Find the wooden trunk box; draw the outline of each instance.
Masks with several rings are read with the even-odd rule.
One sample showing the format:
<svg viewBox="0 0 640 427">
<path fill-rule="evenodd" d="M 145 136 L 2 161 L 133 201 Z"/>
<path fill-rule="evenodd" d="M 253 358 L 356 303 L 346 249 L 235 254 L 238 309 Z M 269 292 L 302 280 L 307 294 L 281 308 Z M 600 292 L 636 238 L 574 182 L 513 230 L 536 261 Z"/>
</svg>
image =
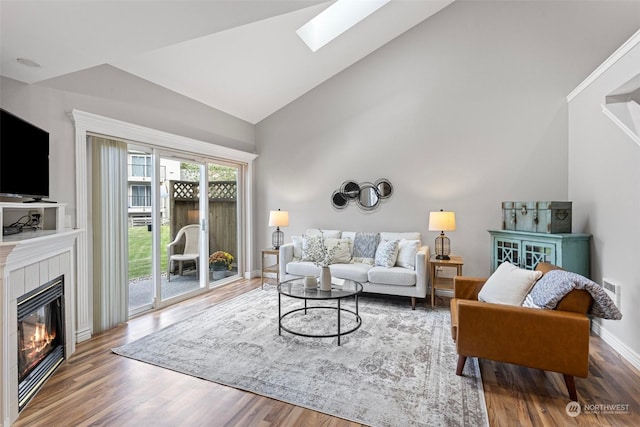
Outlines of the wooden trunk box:
<svg viewBox="0 0 640 427">
<path fill-rule="evenodd" d="M 516 221 L 515 202 L 502 202 L 502 230 L 516 230 Z"/>
<path fill-rule="evenodd" d="M 572 202 L 562 201 L 563 202 L 553 201 L 550 202 L 537 202 L 538 206 L 537 207 L 538 217 L 536 231 L 542 233 L 572 233 Z"/>
<path fill-rule="evenodd" d="M 537 212 L 537 202 L 515 202 L 516 222 L 516 231 L 536 232 L 537 220 L 538 219 Z"/>
<path fill-rule="evenodd" d="M 502 229 L 507 230 L 544 233 L 571 233 L 572 227 L 572 202 L 562 201 L 538 201 L 536 202 L 502 202 Z"/>
</svg>

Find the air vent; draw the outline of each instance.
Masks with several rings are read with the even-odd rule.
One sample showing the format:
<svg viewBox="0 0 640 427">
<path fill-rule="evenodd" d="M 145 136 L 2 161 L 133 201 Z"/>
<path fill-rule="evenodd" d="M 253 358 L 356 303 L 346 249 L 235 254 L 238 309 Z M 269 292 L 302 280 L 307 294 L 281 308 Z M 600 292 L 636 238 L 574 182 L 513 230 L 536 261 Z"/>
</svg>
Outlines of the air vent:
<svg viewBox="0 0 640 427">
<path fill-rule="evenodd" d="M 621 288 L 619 284 L 615 283 L 611 280 L 603 277 L 603 288 L 607 294 L 614 302 L 620 310 L 621 296 Z"/>
</svg>

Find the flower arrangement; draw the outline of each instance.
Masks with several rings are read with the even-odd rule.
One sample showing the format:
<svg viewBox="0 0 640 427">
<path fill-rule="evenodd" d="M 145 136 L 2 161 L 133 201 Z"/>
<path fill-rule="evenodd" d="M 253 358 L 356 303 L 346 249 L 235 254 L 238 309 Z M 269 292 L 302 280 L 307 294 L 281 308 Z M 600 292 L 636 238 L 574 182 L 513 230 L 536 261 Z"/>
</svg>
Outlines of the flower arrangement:
<svg viewBox="0 0 640 427">
<path fill-rule="evenodd" d="M 217 251 L 210 255 L 209 260 L 209 264 L 211 268 L 216 269 L 231 269 L 232 264 L 234 257 L 230 254 L 226 252 L 222 251 Z"/>
<path fill-rule="evenodd" d="M 339 250 L 340 243 L 337 244 L 330 249 L 326 247 L 323 231 L 319 229 L 320 235 L 310 240 L 307 249 L 307 253 L 310 259 L 312 259 L 316 266 L 327 267 L 332 263 L 335 253 Z"/>
</svg>

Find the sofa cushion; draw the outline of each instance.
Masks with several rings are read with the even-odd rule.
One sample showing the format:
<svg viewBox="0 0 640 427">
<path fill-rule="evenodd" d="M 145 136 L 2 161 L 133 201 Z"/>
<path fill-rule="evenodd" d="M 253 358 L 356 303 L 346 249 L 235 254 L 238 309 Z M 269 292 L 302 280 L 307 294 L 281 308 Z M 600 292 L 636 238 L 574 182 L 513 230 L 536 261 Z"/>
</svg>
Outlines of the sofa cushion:
<svg viewBox="0 0 640 427">
<path fill-rule="evenodd" d="M 542 272 L 521 269 L 507 262 L 503 262 L 487 280 L 478 295 L 478 299 L 485 302 L 520 306 L 531 288 L 542 275 Z"/>
<path fill-rule="evenodd" d="M 398 253 L 398 243 L 397 239 L 392 241 L 381 241 L 378 246 L 375 253 L 375 265 L 387 268 L 393 267 L 395 265 Z"/>
<path fill-rule="evenodd" d="M 373 265 L 375 260 L 375 253 L 378 243 L 378 233 L 357 232 L 355 238 L 354 243 L 353 262 L 358 263 L 363 263 Z"/>
<path fill-rule="evenodd" d="M 289 262 L 286 266 L 286 273 L 299 276 L 305 276 L 309 275 L 314 276 L 319 276 L 320 268 L 316 266 L 314 262 L 295 261 L 293 262 Z"/>
<path fill-rule="evenodd" d="M 398 249 L 398 254 L 396 262 L 397 266 L 411 269 L 415 269 L 415 263 L 416 255 L 419 249 L 421 244 L 420 240 L 411 240 L 402 238 L 399 242 Z"/>
<path fill-rule="evenodd" d="M 307 229 L 304 233 L 308 236 L 320 236 L 321 234 L 326 238 L 341 238 L 342 236 L 341 237 L 342 232 L 339 230 L 335 230 L 315 229 Z"/>
<path fill-rule="evenodd" d="M 339 263 L 330 265 L 330 269 L 332 276 L 343 279 L 347 279 L 352 280 L 363 283 L 368 281 L 368 273 L 372 266 L 367 264 L 357 263 L 341 264 Z"/>
<path fill-rule="evenodd" d="M 417 240 L 421 242 L 421 233 L 417 232 L 380 232 L 380 240 L 400 240 L 404 239 L 409 240 Z"/>
<path fill-rule="evenodd" d="M 412 286 L 416 285 L 416 275 L 415 271 L 400 267 L 384 268 L 386 267 L 375 266 L 368 271 L 368 281 L 372 283 L 385 284 L 403 286 Z"/>
</svg>

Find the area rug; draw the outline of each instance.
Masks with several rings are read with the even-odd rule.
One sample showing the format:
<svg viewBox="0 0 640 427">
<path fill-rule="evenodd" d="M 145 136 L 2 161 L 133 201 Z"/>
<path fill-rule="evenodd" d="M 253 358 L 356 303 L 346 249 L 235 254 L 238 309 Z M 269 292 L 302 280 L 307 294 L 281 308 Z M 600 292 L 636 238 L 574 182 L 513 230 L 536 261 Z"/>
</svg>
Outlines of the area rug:
<svg viewBox="0 0 640 427">
<path fill-rule="evenodd" d="M 463 376 L 455 376 L 457 357 L 450 333 L 450 316 L 446 309 L 410 309 L 408 302 L 395 302 L 373 297 L 361 297 L 359 307 L 363 325 L 353 333 L 343 337 L 338 347 L 336 338 L 311 338 L 292 335 L 284 331 L 278 336 L 278 295 L 274 287 L 265 290 L 257 289 L 202 311 L 183 321 L 113 350 L 117 354 L 193 376 L 371 426 L 488 426 L 479 368 L 476 359 L 468 359 Z M 318 309 L 297 313 L 285 319 L 287 328 L 308 333 L 332 333 L 337 326 L 336 310 Z M 299 307 L 300 301 L 282 296 L 283 311 Z M 342 331 L 353 327 L 356 317 L 347 313 L 342 320 Z M 353 300 L 342 304 L 351 310 L 355 309 Z"/>
</svg>

